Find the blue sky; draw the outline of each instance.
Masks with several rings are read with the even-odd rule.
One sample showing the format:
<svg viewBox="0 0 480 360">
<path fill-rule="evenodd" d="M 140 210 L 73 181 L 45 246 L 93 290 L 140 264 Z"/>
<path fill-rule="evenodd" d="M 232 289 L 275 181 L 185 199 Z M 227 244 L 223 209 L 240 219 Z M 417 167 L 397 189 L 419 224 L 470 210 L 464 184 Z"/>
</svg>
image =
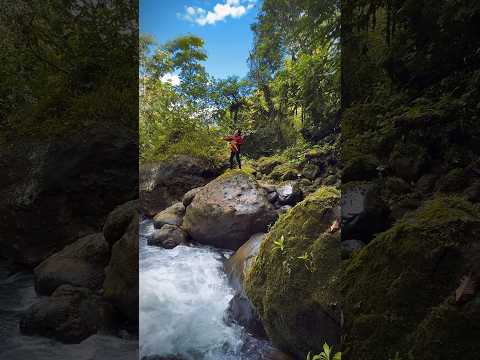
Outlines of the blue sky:
<svg viewBox="0 0 480 360">
<path fill-rule="evenodd" d="M 255 20 L 261 0 L 140 0 L 140 31 L 154 36 L 160 44 L 178 36 L 190 33 L 201 37 L 205 40 L 208 59 L 204 64 L 209 73 L 218 78 L 223 78 L 230 75 L 244 76 L 248 73 L 247 57 L 252 46 L 253 36 L 250 26 Z"/>
</svg>

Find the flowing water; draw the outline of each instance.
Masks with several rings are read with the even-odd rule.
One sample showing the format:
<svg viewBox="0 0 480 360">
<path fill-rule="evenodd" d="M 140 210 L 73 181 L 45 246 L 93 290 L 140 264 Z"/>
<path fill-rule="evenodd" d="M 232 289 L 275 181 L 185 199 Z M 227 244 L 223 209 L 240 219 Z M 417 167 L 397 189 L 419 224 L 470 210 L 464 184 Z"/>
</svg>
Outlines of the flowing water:
<svg viewBox="0 0 480 360">
<path fill-rule="evenodd" d="M 34 287 L 34 280 L 32 272 L 19 272 L 12 275 L 6 264 L 0 264 L 0 359 L 11 360 L 23 360 L 27 359 L 44 360 L 64 360 L 68 359 L 81 360 L 136 360 L 138 356 L 138 342 L 105 335 L 94 335 L 79 344 L 65 344 L 46 338 L 34 336 L 22 336 L 19 331 L 19 319 L 22 313 L 32 304 L 38 300 Z"/>
<path fill-rule="evenodd" d="M 223 261 L 232 253 L 205 246 L 179 246 L 170 250 L 147 245 L 148 238 L 153 232 L 153 223 L 149 220 L 143 220 L 140 225 L 140 347 L 141 357 L 153 355 L 168 356 L 177 356 L 183 359 L 196 360 L 250 360 L 261 359 L 263 353 L 271 350 L 269 343 L 252 337 L 239 325 L 227 325 L 223 320 L 230 300 L 234 294 L 223 271 Z"/>
</svg>

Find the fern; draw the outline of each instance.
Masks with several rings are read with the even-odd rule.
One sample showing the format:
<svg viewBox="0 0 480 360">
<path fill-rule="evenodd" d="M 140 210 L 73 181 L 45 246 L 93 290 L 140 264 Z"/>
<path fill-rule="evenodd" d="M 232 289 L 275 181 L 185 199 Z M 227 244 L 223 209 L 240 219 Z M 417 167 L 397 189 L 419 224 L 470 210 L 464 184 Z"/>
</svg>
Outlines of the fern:
<svg viewBox="0 0 480 360">
<path fill-rule="evenodd" d="M 323 346 L 323 350 L 320 354 L 314 355 L 312 356 L 310 352 L 309 352 L 307 356 L 307 360 L 341 360 L 341 352 L 336 352 L 338 353 L 333 354 L 333 347 L 331 347 L 326 343 L 325 342 Z"/>
</svg>

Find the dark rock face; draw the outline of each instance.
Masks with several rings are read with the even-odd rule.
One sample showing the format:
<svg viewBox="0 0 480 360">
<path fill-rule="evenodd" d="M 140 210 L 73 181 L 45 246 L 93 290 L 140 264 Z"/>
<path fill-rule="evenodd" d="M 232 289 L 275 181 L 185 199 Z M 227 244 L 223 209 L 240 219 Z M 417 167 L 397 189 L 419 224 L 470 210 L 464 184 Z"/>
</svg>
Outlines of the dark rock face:
<svg viewBox="0 0 480 360">
<path fill-rule="evenodd" d="M 98 233 L 84 237 L 69 245 L 59 252 L 52 255 L 35 268 L 35 285 L 36 289 L 39 294 L 49 295 L 59 286 L 64 284 L 96 290 L 102 287 L 104 279 L 104 268 L 107 264 L 109 259 L 109 247 L 102 233 Z"/>
<path fill-rule="evenodd" d="M 347 240 L 342 242 L 341 243 L 341 253 L 342 259 L 347 259 L 351 257 L 354 253 L 358 251 L 366 245 L 362 242 L 358 240 Z"/>
<path fill-rule="evenodd" d="M 184 213 L 185 215 L 185 207 L 182 202 L 178 202 L 165 209 L 153 217 L 155 229 L 156 228 L 160 229 L 162 226 L 167 225 L 172 225 L 179 226 L 182 224 Z"/>
<path fill-rule="evenodd" d="M 187 207 L 182 227 L 191 236 L 194 241 L 222 248 L 236 250 L 254 233 L 265 231 L 267 227 L 276 217 L 275 209 L 268 200 L 266 191 L 260 187 L 255 179 L 240 170 L 234 170 L 221 176 L 202 188 L 197 194 L 191 204 Z"/>
<path fill-rule="evenodd" d="M 132 218 L 130 223 L 124 235 L 113 246 L 109 263 L 105 270 L 105 280 L 103 285 L 104 291 L 104 298 L 113 304 L 127 320 L 134 324 L 138 324 L 138 292 L 139 288 L 138 281 L 138 235 L 139 219 L 137 213 Z"/>
<path fill-rule="evenodd" d="M 139 204 L 138 200 L 133 200 L 119 206 L 112 211 L 108 216 L 103 228 L 103 231 L 105 239 L 111 246 L 122 237 L 131 221 L 132 217 L 134 217 L 138 212 L 138 208 Z"/>
<path fill-rule="evenodd" d="M 173 156 L 169 161 L 142 165 L 140 169 L 140 210 L 147 215 L 152 216 L 156 214 L 177 201 L 180 201 L 185 193 L 192 189 L 203 186 L 219 174 L 220 169 L 215 169 L 205 160 L 184 155 Z"/>
<path fill-rule="evenodd" d="M 148 245 L 160 246 L 167 249 L 171 249 L 179 245 L 187 243 L 187 233 L 176 225 L 166 224 L 161 227 L 161 229 L 155 231 L 152 238 L 149 238 Z"/>
<path fill-rule="evenodd" d="M 130 130 L 119 126 L 115 129 L 98 127 L 85 130 L 78 134 L 65 139 L 42 142 L 20 143 L 0 150 L 0 172 L 2 176 L 0 180 L 0 251 L 3 256 L 23 265 L 34 266 L 66 245 L 85 235 L 99 231 L 109 211 L 117 205 L 135 197 L 137 192 L 138 183 L 136 170 L 138 166 L 136 134 Z"/>
<path fill-rule="evenodd" d="M 349 183 L 342 187 L 341 205 L 342 219 L 342 240 L 357 239 L 367 243 L 373 238 L 373 235 L 386 229 L 389 224 L 389 216 L 387 207 L 383 203 L 378 193 L 378 190 L 373 183 Z"/>
<path fill-rule="evenodd" d="M 113 309 L 102 300 L 100 296 L 94 294 L 88 289 L 67 285 L 63 285 L 54 292 L 52 296 L 41 300 L 30 307 L 24 314 L 20 322 L 20 329 L 23 334 L 30 335 L 40 335 L 56 339 L 65 343 L 78 343 L 95 333 L 109 323 L 112 317 Z"/>
</svg>

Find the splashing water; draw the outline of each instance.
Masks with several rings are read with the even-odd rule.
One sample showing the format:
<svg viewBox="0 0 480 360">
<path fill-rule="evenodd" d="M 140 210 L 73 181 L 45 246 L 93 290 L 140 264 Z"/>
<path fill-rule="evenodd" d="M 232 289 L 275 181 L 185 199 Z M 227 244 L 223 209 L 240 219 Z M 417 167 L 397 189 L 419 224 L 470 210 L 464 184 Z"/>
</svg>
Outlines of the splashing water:
<svg viewBox="0 0 480 360">
<path fill-rule="evenodd" d="M 268 342 L 252 338 L 242 327 L 235 325 L 227 325 L 224 321 L 225 312 L 234 293 L 223 270 L 223 260 L 231 253 L 206 246 L 179 246 L 170 250 L 147 245 L 147 239 L 153 234 L 153 223 L 149 220 L 142 220 L 140 227 L 140 347 L 141 357 L 153 355 L 174 356 L 194 360 L 247 360 L 260 359 L 263 351 L 270 348 Z"/>
</svg>

